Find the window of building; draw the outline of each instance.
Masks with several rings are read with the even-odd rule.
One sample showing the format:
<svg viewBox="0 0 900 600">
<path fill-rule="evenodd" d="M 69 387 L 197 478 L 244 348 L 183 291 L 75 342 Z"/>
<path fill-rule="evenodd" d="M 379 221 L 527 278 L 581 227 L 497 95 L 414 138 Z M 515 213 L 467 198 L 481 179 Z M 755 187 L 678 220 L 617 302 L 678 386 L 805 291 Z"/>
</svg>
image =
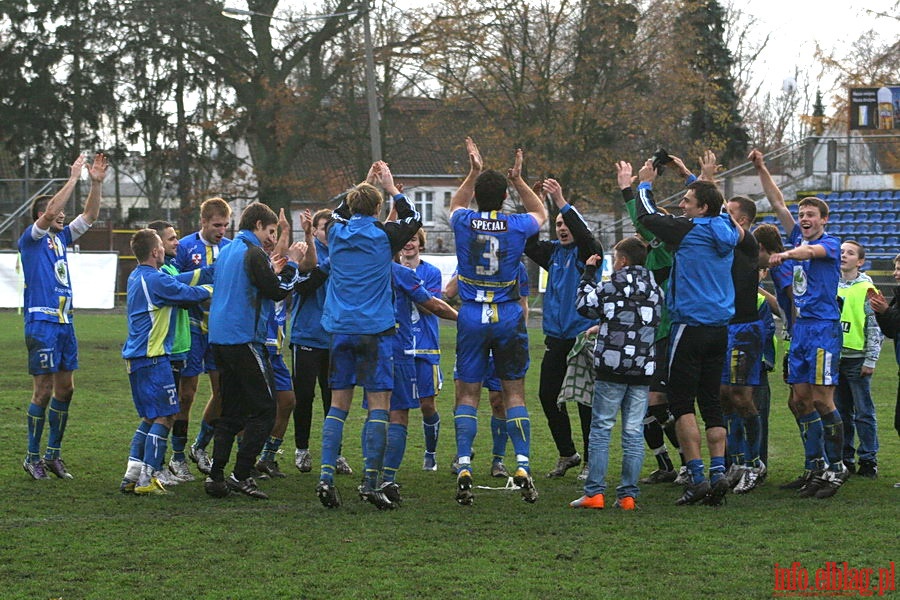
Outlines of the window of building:
<svg viewBox="0 0 900 600">
<path fill-rule="evenodd" d="M 424 225 L 434 225 L 434 193 L 431 191 L 416 191 L 414 194 L 414 207 L 420 214 Z"/>
</svg>

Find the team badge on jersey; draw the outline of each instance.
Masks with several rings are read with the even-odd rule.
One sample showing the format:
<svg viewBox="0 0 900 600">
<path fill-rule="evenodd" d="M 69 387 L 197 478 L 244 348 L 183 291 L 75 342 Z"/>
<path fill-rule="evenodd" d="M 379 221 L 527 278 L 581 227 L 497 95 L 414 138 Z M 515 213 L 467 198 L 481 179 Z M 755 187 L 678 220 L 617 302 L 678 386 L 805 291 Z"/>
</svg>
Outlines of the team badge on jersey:
<svg viewBox="0 0 900 600">
<path fill-rule="evenodd" d="M 69 283 L 68 270 L 66 261 L 63 259 L 58 259 L 54 265 L 54 271 L 57 281 L 62 285 L 68 287 Z"/>
<path fill-rule="evenodd" d="M 203 257 L 202 254 L 198 253 L 192 253 L 191 258 L 192 262 L 196 265 L 200 265 Z"/>
</svg>

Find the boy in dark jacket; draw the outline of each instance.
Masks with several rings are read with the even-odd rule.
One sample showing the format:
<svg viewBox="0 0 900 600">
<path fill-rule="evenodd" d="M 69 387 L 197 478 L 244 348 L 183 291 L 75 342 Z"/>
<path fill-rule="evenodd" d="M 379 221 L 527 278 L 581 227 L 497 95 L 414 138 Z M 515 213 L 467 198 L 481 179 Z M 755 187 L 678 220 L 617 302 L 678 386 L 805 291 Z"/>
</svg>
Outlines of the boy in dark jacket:
<svg viewBox="0 0 900 600">
<path fill-rule="evenodd" d="M 637 485 L 644 457 L 642 431 L 643 419 L 648 405 L 649 385 L 656 369 L 654 343 L 656 329 L 660 322 L 663 296 L 650 271 L 645 268 L 646 247 L 639 239 L 632 237 L 620 241 L 614 248 L 613 273 L 609 282 L 595 283 L 595 275 L 602 258 L 596 254 L 587 260 L 577 296 L 577 310 L 583 316 L 600 320 L 598 335 L 594 351 L 594 365 L 596 372 L 591 425 L 589 470 L 582 497 L 569 504 L 576 508 L 604 508 L 604 492 L 611 431 L 620 408 L 623 414 L 622 437 L 623 454 L 621 482 L 616 489 L 617 497 L 616 506 L 632 511 L 639 491 Z"/>
</svg>

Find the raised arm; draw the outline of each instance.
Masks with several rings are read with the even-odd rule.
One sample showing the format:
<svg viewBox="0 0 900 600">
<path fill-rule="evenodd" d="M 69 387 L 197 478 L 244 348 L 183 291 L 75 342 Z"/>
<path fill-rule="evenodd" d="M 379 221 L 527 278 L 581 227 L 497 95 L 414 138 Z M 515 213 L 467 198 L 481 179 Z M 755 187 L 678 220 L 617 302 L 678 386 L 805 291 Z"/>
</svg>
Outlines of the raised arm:
<svg viewBox="0 0 900 600">
<path fill-rule="evenodd" d="M 89 171 L 91 186 L 88 196 L 86 200 L 82 216 L 90 225 L 98 218 L 100 208 L 103 182 L 105 178 L 108 165 L 108 161 L 106 156 L 98 153 L 95 157 Z"/>
<path fill-rule="evenodd" d="M 602 245 L 594 237 L 580 213 L 565 200 L 560 184 L 555 179 L 548 179 L 543 182 L 543 191 L 550 195 L 556 205 L 560 210 L 563 220 L 568 228 L 578 248 L 579 259 L 584 262 L 591 256 L 596 254 L 603 255 Z"/>
<path fill-rule="evenodd" d="M 315 243 L 314 232 L 312 226 L 312 215 L 308 208 L 300 214 L 300 224 L 304 234 L 304 240 L 307 246 L 306 253 L 298 265 L 299 272 L 310 272 L 318 263 L 318 258 Z"/>
<path fill-rule="evenodd" d="M 37 228 L 43 230 L 48 230 L 59 213 L 63 211 L 74 189 L 82 170 L 86 157 L 82 154 L 77 157 L 70 170 L 70 177 L 60 190 L 53 196 L 47 204 L 43 213 L 35 222 Z"/>
<path fill-rule="evenodd" d="M 762 153 L 759 150 L 755 149 L 749 153 L 748 159 L 755 167 L 765 194 L 781 224 L 785 233 L 789 235 L 793 229 L 796 223 L 793 216 L 787 208 L 785 202 L 784 197 L 781 191 L 775 183 L 765 164 Z"/>
<path fill-rule="evenodd" d="M 507 171 L 507 178 L 517 192 L 527 213 L 533 217 L 537 222 L 539 226 L 543 226 L 547 219 L 547 211 L 542 201 L 521 176 L 521 172 L 523 160 L 523 153 L 522 149 L 517 149 L 516 152 L 514 166 Z"/>
<path fill-rule="evenodd" d="M 477 146 L 471 137 L 466 137 L 466 145 L 470 168 L 469 172 L 463 182 L 452 197 L 448 216 L 453 214 L 453 212 L 459 209 L 468 207 L 474 197 L 474 187 L 475 181 L 481 173 L 483 169 L 483 160 Z"/>
</svg>

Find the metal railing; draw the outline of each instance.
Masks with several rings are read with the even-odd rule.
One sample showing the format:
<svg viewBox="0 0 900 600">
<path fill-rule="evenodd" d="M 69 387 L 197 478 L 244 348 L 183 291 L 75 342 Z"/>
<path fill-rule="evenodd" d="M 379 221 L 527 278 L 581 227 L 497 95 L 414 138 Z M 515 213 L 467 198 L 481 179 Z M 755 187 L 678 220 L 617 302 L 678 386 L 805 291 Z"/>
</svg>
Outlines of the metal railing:
<svg viewBox="0 0 900 600">
<path fill-rule="evenodd" d="M 7 216 L 5 220 L 0 225 L 0 235 L 2 235 L 10 228 L 30 209 L 32 203 L 36 197 L 46 194 L 61 182 L 67 181 L 63 179 L 50 179 L 42 186 L 23 203 Z"/>
</svg>

